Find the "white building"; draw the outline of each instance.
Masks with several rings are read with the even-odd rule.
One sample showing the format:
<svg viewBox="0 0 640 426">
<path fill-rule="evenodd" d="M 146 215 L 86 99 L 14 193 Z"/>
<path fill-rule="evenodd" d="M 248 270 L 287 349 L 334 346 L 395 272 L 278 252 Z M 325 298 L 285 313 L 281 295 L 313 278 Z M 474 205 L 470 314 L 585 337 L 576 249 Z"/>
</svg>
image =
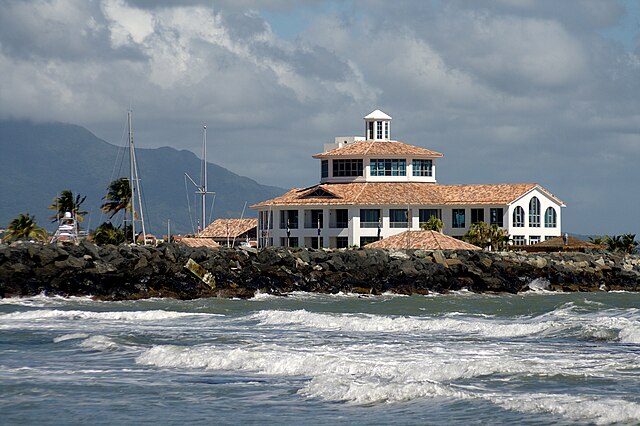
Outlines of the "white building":
<svg viewBox="0 0 640 426">
<path fill-rule="evenodd" d="M 564 203 L 538 184 L 441 185 L 436 182 L 436 161 L 444 155 L 438 152 L 392 140 L 390 134 L 391 117 L 378 109 L 365 117 L 365 137 L 335 137 L 335 143 L 325 145 L 324 152 L 314 155 L 320 162 L 320 184 L 307 188 L 294 188 L 279 197 L 253 205 L 258 211 L 258 227 L 259 245 L 342 248 L 354 245 L 359 246 L 411 229 L 416 230 L 434 214 L 446 224 L 442 232 L 455 237 L 462 237 L 473 223 L 482 221 L 505 228 L 515 245 L 533 244 L 561 235 L 561 209 Z"/>
</svg>

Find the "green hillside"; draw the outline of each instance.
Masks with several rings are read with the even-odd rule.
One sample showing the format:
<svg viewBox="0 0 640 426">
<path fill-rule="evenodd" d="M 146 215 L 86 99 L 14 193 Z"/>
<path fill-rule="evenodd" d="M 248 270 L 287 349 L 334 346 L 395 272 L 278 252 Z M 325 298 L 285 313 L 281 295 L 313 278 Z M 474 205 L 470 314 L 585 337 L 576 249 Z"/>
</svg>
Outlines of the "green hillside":
<svg viewBox="0 0 640 426">
<path fill-rule="evenodd" d="M 82 207 L 89 212 L 83 227 L 95 228 L 107 218 L 98 210 L 110 180 L 128 174 L 128 161 L 123 149 L 100 139 L 83 127 L 61 123 L 35 124 L 24 121 L 0 121 L 0 228 L 5 226 L 20 213 L 27 212 L 36 216 L 38 224 L 50 230 L 56 228 L 46 219 L 53 214 L 47 208 L 60 191 L 67 189 L 88 196 Z M 145 216 L 149 232 L 161 235 L 166 233 L 167 219 L 171 220 L 172 232 L 185 234 L 192 231 L 184 179 L 184 172 L 198 180 L 201 161 L 190 151 L 164 147 L 155 149 L 136 149 L 144 200 Z M 209 162 L 209 190 L 216 192 L 215 204 L 212 211 L 212 218 L 240 217 L 245 201 L 251 204 L 282 194 L 284 189 L 262 185 L 248 178 L 237 175 L 222 167 Z M 188 195 L 192 202 L 191 209 L 194 215 L 193 201 L 195 188 L 189 183 Z M 244 217 L 255 217 L 255 211 L 247 209 Z"/>
</svg>

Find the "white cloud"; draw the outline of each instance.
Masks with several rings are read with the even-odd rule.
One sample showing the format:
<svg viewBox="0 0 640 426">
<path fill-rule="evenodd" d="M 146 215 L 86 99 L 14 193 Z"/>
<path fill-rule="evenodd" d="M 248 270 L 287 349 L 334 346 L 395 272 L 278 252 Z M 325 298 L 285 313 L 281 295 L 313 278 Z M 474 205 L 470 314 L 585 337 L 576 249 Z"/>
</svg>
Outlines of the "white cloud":
<svg viewBox="0 0 640 426">
<path fill-rule="evenodd" d="M 122 0 L 104 0 L 101 4 L 104 15 L 110 22 L 109 28 L 112 45 L 116 48 L 128 45 L 132 43 L 140 44 L 150 35 L 154 32 L 154 23 L 152 14 L 143 10 L 129 6 Z"/>
</svg>

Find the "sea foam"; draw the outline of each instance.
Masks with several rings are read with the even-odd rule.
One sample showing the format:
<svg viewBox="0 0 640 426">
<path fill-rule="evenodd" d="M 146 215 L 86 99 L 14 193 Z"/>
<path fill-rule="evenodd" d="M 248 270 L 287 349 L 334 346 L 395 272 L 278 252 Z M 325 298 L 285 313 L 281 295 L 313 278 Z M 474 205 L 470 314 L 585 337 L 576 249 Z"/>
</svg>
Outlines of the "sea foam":
<svg viewBox="0 0 640 426">
<path fill-rule="evenodd" d="M 153 321 L 164 320 L 187 317 L 199 317 L 224 316 L 220 314 L 198 313 L 190 313 L 160 310 L 138 311 L 112 311 L 102 312 L 75 310 L 50 310 L 45 309 L 39 310 L 16 312 L 0 315 L 0 321 L 11 320 L 11 321 L 22 320 L 70 319 L 75 320 L 83 319 L 102 320 L 141 321 Z"/>
<path fill-rule="evenodd" d="M 626 423 L 636 424 L 640 419 L 640 405 L 636 403 L 618 399 L 614 399 L 584 396 L 575 396 L 563 394 L 552 394 L 528 393 L 523 395 L 495 395 L 486 397 L 498 405 L 508 409 L 524 412 L 551 413 L 572 419 L 593 422 L 597 424 Z"/>
<path fill-rule="evenodd" d="M 85 333 L 70 333 L 72 334 L 67 334 L 54 338 L 53 341 L 55 343 L 59 343 L 65 341 L 79 339 L 85 339 L 89 337 L 89 335 Z"/>
<path fill-rule="evenodd" d="M 259 311 L 250 317 L 265 326 L 299 326 L 327 330 L 337 330 L 353 332 L 416 332 L 435 333 L 444 331 L 449 332 L 481 335 L 487 337 L 513 337 L 533 335 L 541 332 L 562 330 L 565 326 L 557 321 L 524 321 L 517 323 L 501 324 L 494 321 L 483 320 L 476 317 L 470 320 L 448 318 L 420 317 L 408 317 L 400 316 L 396 317 L 368 314 L 347 314 L 335 315 L 309 312 L 305 310 L 298 310 L 294 311 Z"/>
</svg>

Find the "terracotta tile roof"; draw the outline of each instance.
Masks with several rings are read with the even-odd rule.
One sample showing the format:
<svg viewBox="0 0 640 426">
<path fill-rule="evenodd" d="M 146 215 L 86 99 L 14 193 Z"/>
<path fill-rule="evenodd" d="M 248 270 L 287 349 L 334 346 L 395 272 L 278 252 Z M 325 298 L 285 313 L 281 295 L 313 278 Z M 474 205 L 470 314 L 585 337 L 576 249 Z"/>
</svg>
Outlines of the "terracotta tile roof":
<svg viewBox="0 0 640 426">
<path fill-rule="evenodd" d="M 221 246 L 212 239 L 208 238 L 198 238 L 184 237 L 175 241 L 178 243 L 190 247 L 198 247 L 217 248 Z"/>
<path fill-rule="evenodd" d="M 238 237 L 247 232 L 253 228 L 257 228 L 257 218 L 249 218 L 247 219 L 217 219 L 205 228 L 200 237 L 211 238 L 231 238 Z"/>
<path fill-rule="evenodd" d="M 442 204 L 458 204 L 462 203 L 469 204 L 504 204 L 512 202 L 537 186 L 536 184 L 478 184 L 474 185 L 437 185 L 441 195 L 445 200 Z"/>
<path fill-rule="evenodd" d="M 360 141 L 348 144 L 340 148 L 336 148 L 325 152 L 313 155 L 313 158 L 324 158 L 348 156 L 362 156 L 364 155 L 372 157 L 383 156 L 385 157 L 390 156 L 409 155 L 415 157 L 428 157 L 430 158 L 443 157 L 441 153 L 419 147 L 396 141 L 391 142 L 373 141 Z"/>
<path fill-rule="evenodd" d="M 534 188 L 538 188 L 552 197 L 557 203 L 564 204 L 543 188 L 536 184 L 494 184 L 472 185 L 444 185 L 429 183 L 405 182 L 369 182 L 360 183 L 320 184 L 310 188 L 303 189 L 295 188 L 278 197 L 250 206 L 254 208 L 271 206 L 318 205 L 445 205 L 469 204 L 484 205 L 506 204 L 514 201 Z M 334 196 L 320 196 L 312 195 L 318 188 Z"/>
<path fill-rule="evenodd" d="M 366 245 L 366 248 L 405 249 L 443 250 L 481 250 L 481 248 L 435 231 L 422 231 L 406 231 L 401 233 Z"/>
<path fill-rule="evenodd" d="M 558 236 L 541 242 L 539 243 L 521 247 L 526 250 L 533 249 L 530 251 L 541 251 L 545 249 L 554 249 L 566 251 L 574 250 L 595 249 L 603 249 L 607 248 L 607 245 L 601 244 L 596 244 L 573 237 L 569 236 L 568 239 L 567 244 L 565 244 L 562 236 Z"/>
</svg>

